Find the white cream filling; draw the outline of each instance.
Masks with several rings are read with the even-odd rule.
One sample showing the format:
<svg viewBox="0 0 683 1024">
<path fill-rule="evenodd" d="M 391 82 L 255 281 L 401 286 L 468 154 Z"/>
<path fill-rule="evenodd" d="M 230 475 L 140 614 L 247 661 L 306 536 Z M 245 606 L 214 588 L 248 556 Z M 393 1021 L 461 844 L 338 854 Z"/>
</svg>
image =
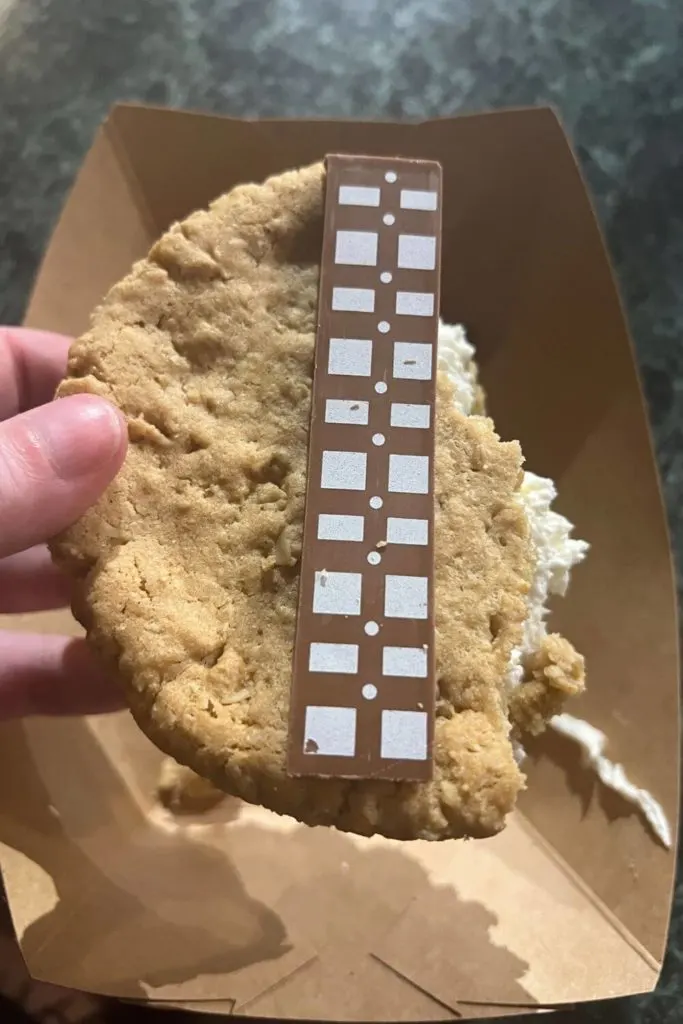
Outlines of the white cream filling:
<svg viewBox="0 0 683 1024">
<path fill-rule="evenodd" d="M 449 378 L 454 387 L 456 408 L 465 415 L 470 415 L 474 405 L 477 387 L 476 377 L 475 350 L 473 345 L 468 341 L 462 325 L 449 325 L 440 321 L 438 331 L 438 366 Z"/>
<path fill-rule="evenodd" d="M 508 681 L 511 689 L 520 683 L 522 674 L 521 658 L 525 653 L 537 650 L 545 635 L 549 598 L 553 595 L 563 596 L 566 592 L 572 568 L 583 560 L 588 550 L 588 543 L 571 538 L 573 527 L 569 520 L 552 510 L 551 506 L 557 494 L 553 481 L 526 471 L 517 498 L 524 510 L 529 524 L 532 543 L 536 553 L 536 564 L 528 600 L 529 611 L 520 648 L 513 651 L 508 672 Z M 439 327 L 439 368 L 447 374 L 455 389 L 455 405 L 465 416 L 472 413 L 477 387 L 474 347 L 468 341 L 461 325 L 452 326 L 441 323 Z"/>
<path fill-rule="evenodd" d="M 572 568 L 585 558 L 589 544 L 571 537 L 573 527 L 569 520 L 551 509 L 557 494 L 553 481 L 526 471 L 517 496 L 529 523 L 531 538 L 536 555 L 536 563 L 528 600 L 528 614 L 524 627 L 521 645 L 512 652 L 507 674 L 508 687 L 512 689 L 520 684 L 523 672 L 522 657 L 538 649 L 547 632 L 548 601 L 552 595 L 564 596 L 568 587 Z M 593 768 L 603 784 L 639 808 L 655 835 L 667 849 L 671 847 L 671 829 L 661 806 L 649 792 L 631 783 L 621 765 L 613 763 L 603 755 L 608 737 L 589 723 L 562 713 L 551 720 L 550 727 L 579 743 L 584 761 Z M 440 323 L 438 339 L 439 369 L 446 373 L 454 387 L 456 407 L 465 415 L 471 415 L 477 391 L 475 349 L 468 340 L 462 326 Z M 525 755 L 521 745 L 514 743 L 515 760 L 521 764 Z"/>
<path fill-rule="evenodd" d="M 517 497 L 524 510 L 529 524 L 532 544 L 536 555 L 536 563 L 528 598 L 528 616 L 524 625 L 521 647 L 513 652 L 508 673 L 508 681 L 511 688 L 519 684 L 522 672 L 521 659 L 524 655 L 537 650 L 547 633 L 548 602 L 552 595 L 565 596 L 568 587 L 572 568 L 584 559 L 589 547 L 588 543 L 571 538 L 573 527 L 569 520 L 551 509 L 551 504 L 558 494 L 553 481 L 526 471 Z"/>
<path fill-rule="evenodd" d="M 672 845 L 672 837 L 671 828 L 663 808 L 650 792 L 637 786 L 629 780 L 622 765 L 610 760 L 603 754 L 608 741 L 603 732 L 585 721 L 564 713 L 555 716 L 550 724 L 556 731 L 573 740 L 581 747 L 583 763 L 593 768 L 604 785 L 618 793 L 625 799 L 639 808 L 655 835 L 666 849 L 670 849 Z"/>
</svg>

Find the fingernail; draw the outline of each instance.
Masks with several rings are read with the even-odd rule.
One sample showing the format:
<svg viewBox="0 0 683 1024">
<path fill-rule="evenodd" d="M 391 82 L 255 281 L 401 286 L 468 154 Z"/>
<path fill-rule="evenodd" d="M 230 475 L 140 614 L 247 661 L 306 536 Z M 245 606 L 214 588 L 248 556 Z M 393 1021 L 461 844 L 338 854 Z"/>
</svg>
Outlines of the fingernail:
<svg viewBox="0 0 683 1024">
<path fill-rule="evenodd" d="M 83 394 L 65 397 L 43 408 L 44 415 L 39 429 L 40 445 L 56 474 L 64 480 L 71 480 L 97 472 L 107 465 L 121 453 L 125 442 L 126 430 L 123 417 L 109 402 L 96 396 Z"/>
</svg>

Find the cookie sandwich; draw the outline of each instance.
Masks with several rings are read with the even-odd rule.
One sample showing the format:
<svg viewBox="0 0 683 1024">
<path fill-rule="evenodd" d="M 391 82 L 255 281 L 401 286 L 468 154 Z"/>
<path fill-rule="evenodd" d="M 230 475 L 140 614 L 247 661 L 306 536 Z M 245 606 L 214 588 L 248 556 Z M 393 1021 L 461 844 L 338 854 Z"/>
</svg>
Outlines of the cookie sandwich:
<svg viewBox="0 0 683 1024">
<path fill-rule="evenodd" d="M 461 328 L 440 326 L 435 391 L 433 482 L 433 608 L 435 701 L 430 776 L 424 780 L 303 776 L 288 770 L 290 712 L 306 508 L 321 250 L 324 224 L 325 168 L 318 164 L 253 185 L 240 186 L 171 229 L 107 296 L 94 314 L 90 330 L 74 343 L 60 395 L 89 391 L 113 401 L 128 418 L 130 446 L 124 468 L 98 504 L 52 544 L 54 557 L 78 584 L 74 610 L 99 656 L 119 678 L 137 723 L 159 748 L 224 791 L 304 822 L 399 839 L 481 837 L 499 832 L 525 783 L 519 752 L 526 733 L 536 733 L 584 683 L 583 660 L 566 639 L 545 631 L 547 596 L 565 591 L 571 569 L 585 554 L 585 545 L 570 538 L 571 525 L 551 509 L 553 483 L 524 472 L 520 444 L 500 439 L 486 413 L 471 348 Z"/>
</svg>

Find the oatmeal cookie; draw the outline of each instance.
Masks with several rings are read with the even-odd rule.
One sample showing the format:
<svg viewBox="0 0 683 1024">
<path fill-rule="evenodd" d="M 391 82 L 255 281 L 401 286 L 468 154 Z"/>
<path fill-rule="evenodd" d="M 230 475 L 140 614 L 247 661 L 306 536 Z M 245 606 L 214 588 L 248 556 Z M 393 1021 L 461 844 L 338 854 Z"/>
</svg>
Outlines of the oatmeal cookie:
<svg viewBox="0 0 683 1024">
<path fill-rule="evenodd" d="M 437 712 L 433 779 L 429 784 L 290 778 L 284 766 L 302 533 L 322 222 L 323 168 L 317 165 L 235 190 L 171 228 L 96 309 L 90 330 L 73 345 L 60 396 L 86 391 L 111 399 L 128 418 L 130 445 L 124 468 L 98 504 L 51 545 L 56 559 L 78 582 L 75 609 L 100 657 L 118 674 L 138 724 L 161 749 L 229 793 L 313 824 L 404 839 L 491 835 L 501 829 L 525 781 L 512 756 L 505 676 L 513 648 L 520 643 L 533 560 L 527 520 L 517 497 L 523 459 L 518 442 L 501 442 L 488 418 L 458 412 L 447 376 L 440 372 L 437 387 L 435 494 Z"/>
</svg>

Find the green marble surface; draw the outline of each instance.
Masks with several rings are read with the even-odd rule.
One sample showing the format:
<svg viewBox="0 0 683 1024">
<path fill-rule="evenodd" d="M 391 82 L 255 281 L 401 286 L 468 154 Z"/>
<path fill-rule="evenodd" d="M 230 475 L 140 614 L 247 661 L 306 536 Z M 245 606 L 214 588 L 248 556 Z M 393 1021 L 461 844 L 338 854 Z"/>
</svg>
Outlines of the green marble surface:
<svg viewBox="0 0 683 1024">
<path fill-rule="evenodd" d="M 0 0 L 0 322 L 19 320 L 42 248 L 96 127 L 113 101 L 131 99 L 244 115 L 418 118 L 510 105 L 553 103 L 559 110 L 576 144 L 616 265 L 634 336 L 648 400 L 678 563 L 683 552 L 683 198 L 683 6 L 679 0 L 293 0 Z M 677 890 L 668 958 L 656 995 L 565 1012 L 556 1021 L 601 1021 L 673 1024 L 683 1020 L 683 897 Z"/>
</svg>

